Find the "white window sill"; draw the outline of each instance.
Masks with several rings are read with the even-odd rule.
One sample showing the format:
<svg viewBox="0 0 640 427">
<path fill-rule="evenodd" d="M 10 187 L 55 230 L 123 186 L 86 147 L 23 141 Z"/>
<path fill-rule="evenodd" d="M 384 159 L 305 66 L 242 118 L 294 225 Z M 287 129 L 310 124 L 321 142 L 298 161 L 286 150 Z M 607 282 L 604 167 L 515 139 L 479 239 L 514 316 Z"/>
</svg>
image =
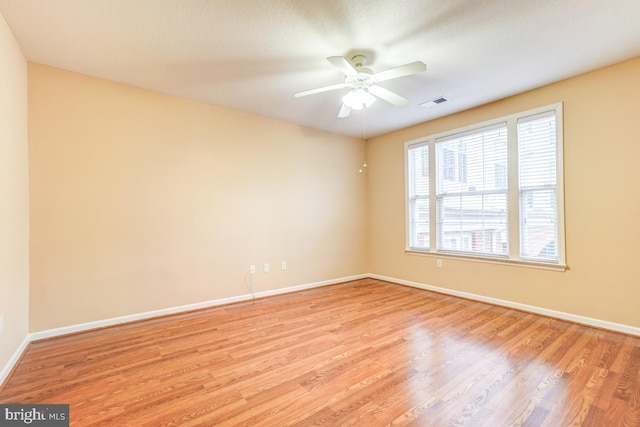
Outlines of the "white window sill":
<svg viewBox="0 0 640 427">
<path fill-rule="evenodd" d="M 405 253 L 409 255 L 422 256 L 441 259 L 450 259 L 464 261 L 513 266 L 546 270 L 563 272 L 567 270 L 568 266 L 564 264 L 558 264 L 509 259 L 475 256 L 471 256 L 460 254 L 456 254 L 444 252 L 422 251 L 417 250 L 405 249 Z"/>
</svg>

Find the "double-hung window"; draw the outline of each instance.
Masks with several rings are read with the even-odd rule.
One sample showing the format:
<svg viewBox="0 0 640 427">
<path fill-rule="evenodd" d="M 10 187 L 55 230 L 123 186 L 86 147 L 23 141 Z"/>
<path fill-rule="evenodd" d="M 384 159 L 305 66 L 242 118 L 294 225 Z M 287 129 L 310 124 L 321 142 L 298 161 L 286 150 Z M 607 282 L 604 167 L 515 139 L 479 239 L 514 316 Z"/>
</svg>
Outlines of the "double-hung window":
<svg viewBox="0 0 640 427">
<path fill-rule="evenodd" d="M 483 255 L 507 255 L 507 221 L 507 184 L 496 173 L 496 168 L 507 165 L 507 130 L 505 122 L 496 125 L 435 139 L 436 163 L 436 209 L 437 231 L 436 246 L 439 251 L 452 251 Z M 453 158 L 456 162 L 455 172 L 462 169 L 460 159 L 464 158 L 465 173 L 447 174 L 448 153 L 454 153 Z"/>
<path fill-rule="evenodd" d="M 406 143 L 407 247 L 409 252 L 465 257 L 481 260 L 564 267 L 564 239 L 562 179 L 562 117 L 561 104 L 557 104 Z"/>
<path fill-rule="evenodd" d="M 422 250 L 429 249 L 430 237 L 429 187 L 429 154 L 428 145 L 424 143 L 420 143 L 412 146 L 411 150 L 407 152 L 407 164 L 410 171 L 411 169 L 411 178 L 408 182 L 409 225 L 410 229 L 409 233 L 410 239 L 409 246 L 413 248 Z"/>
</svg>

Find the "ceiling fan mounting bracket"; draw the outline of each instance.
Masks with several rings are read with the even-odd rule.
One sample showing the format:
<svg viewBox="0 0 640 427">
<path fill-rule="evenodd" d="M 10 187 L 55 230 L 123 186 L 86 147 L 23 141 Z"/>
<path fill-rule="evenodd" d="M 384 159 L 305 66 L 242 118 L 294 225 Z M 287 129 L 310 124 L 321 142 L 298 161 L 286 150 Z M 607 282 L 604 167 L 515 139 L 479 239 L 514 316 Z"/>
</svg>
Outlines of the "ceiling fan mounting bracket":
<svg viewBox="0 0 640 427">
<path fill-rule="evenodd" d="M 350 58 L 350 62 L 354 65 L 355 68 L 359 68 L 364 66 L 367 62 L 367 59 L 365 55 L 361 54 L 355 54 Z"/>
<path fill-rule="evenodd" d="M 364 49 L 353 49 L 348 52 L 344 57 L 356 68 L 363 67 L 368 64 L 369 65 L 373 63 L 374 59 L 374 55 L 373 51 L 368 50 Z"/>
</svg>

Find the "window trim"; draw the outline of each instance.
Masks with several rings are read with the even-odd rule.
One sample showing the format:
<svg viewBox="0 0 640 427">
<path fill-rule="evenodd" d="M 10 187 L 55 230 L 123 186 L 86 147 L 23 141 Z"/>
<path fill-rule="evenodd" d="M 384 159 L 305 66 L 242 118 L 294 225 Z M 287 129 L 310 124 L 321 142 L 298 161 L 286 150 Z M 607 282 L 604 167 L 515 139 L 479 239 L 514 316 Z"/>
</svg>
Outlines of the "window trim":
<svg viewBox="0 0 640 427">
<path fill-rule="evenodd" d="M 566 264 L 565 241 L 564 176 L 563 137 L 563 103 L 560 102 L 473 124 L 405 142 L 404 147 L 405 175 L 405 254 L 496 264 L 509 265 L 557 271 L 564 271 L 568 268 Z M 508 189 L 507 193 L 509 249 L 507 256 L 500 255 L 496 256 L 481 254 L 476 255 L 439 250 L 436 243 L 437 233 L 437 219 L 433 216 L 437 211 L 436 182 L 436 142 L 448 139 L 457 135 L 462 135 L 502 124 L 507 123 L 508 146 L 507 173 Z M 517 121 L 546 113 L 554 111 L 556 123 L 556 168 L 557 228 L 558 262 L 547 262 L 520 257 L 520 209 L 517 137 Z M 411 248 L 411 230 L 409 204 L 409 185 L 408 150 L 417 145 L 427 145 L 429 162 L 429 210 L 432 215 L 429 219 L 430 233 L 429 249 Z"/>
</svg>

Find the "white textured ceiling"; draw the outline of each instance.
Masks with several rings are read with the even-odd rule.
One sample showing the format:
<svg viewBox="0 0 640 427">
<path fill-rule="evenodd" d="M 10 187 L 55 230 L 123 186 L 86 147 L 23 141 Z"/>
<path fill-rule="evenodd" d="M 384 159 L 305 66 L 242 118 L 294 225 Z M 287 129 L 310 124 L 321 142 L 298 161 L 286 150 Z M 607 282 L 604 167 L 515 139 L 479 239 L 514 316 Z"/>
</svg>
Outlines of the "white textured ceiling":
<svg viewBox="0 0 640 427">
<path fill-rule="evenodd" d="M 345 119 L 336 118 L 345 89 L 294 99 L 295 92 L 343 82 L 343 75 L 324 58 L 344 54 L 356 49 L 365 49 L 375 54 L 369 66 L 376 72 L 413 61 L 423 61 L 428 67 L 426 72 L 380 84 L 412 100 L 405 108 L 394 107 L 380 100 L 366 111 L 366 136 L 370 137 L 446 115 L 611 64 L 640 56 L 640 0 L 202 0 L 0 0 L 0 9 L 28 60 L 127 84 L 346 135 L 363 137 L 362 116 L 358 111 Z M 417 104 L 444 95 L 451 101 L 426 110 Z"/>
</svg>

